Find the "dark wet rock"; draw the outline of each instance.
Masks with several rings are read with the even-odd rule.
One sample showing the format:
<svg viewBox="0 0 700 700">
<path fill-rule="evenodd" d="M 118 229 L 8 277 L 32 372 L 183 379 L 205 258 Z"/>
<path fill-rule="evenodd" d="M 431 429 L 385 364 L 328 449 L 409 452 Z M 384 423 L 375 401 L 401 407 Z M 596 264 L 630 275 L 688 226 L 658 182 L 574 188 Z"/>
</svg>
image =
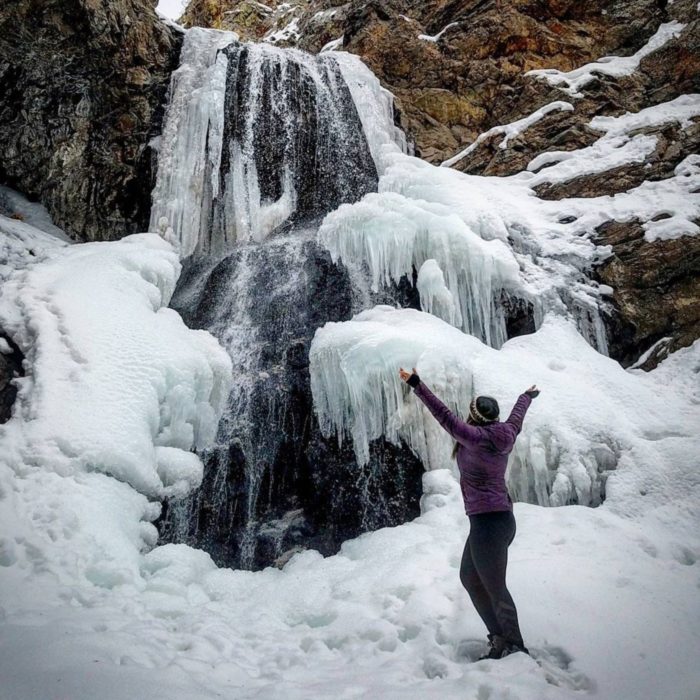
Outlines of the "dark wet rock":
<svg viewBox="0 0 700 700">
<path fill-rule="evenodd" d="M 668 240 L 649 242 L 644 239 L 644 231 L 639 221 L 626 222 L 609 222 L 599 227 L 597 242 L 612 246 L 613 255 L 598 268 L 596 275 L 599 280 L 613 288 L 614 313 L 608 321 L 610 354 L 625 366 L 635 363 L 641 355 L 663 338 L 670 338 L 662 345 L 663 353 L 657 353 L 641 367 L 651 369 L 665 356 L 678 349 L 689 345 L 700 336 L 700 236 L 690 235 Z"/>
<path fill-rule="evenodd" d="M 7 336 L 0 332 L 0 344 L 9 346 L 11 352 L 7 353 L 0 352 L 0 424 L 7 422 L 10 418 L 17 393 L 17 388 L 12 379 L 25 375 L 22 364 L 24 357 L 17 345 Z"/>
<path fill-rule="evenodd" d="M 151 0 L 21 0 L 1 4 L 0 16 L 0 181 L 45 204 L 56 224 L 74 237 L 85 240 L 112 239 L 148 228 L 154 159 L 148 142 L 157 133 L 170 74 L 178 60 L 181 36 L 158 19 Z"/>
</svg>

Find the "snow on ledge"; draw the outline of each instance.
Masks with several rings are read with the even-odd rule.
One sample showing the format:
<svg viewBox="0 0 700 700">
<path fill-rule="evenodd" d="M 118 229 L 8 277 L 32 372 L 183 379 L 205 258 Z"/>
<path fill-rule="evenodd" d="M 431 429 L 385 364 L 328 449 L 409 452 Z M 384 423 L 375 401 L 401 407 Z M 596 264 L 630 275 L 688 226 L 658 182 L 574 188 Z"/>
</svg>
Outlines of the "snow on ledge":
<svg viewBox="0 0 700 700">
<path fill-rule="evenodd" d="M 452 157 L 441 163 L 441 167 L 450 167 L 458 162 L 475 150 L 480 143 L 495 135 L 503 134 L 504 137 L 499 144 L 499 148 L 503 150 L 507 147 L 509 140 L 518 136 L 531 126 L 539 121 L 546 115 L 554 111 L 573 111 L 574 107 L 571 103 L 563 101 L 555 101 L 544 106 L 525 117 L 505 125 L 498 125 L 479 135 L 477 139 L 470 145 Z"/>
<path fill-rule="evenodd" d="M 612 56 L 605 57 L 568 72 L 563 72 L 556 69 L 541 69 L 529 71 L 525 74 L 543 78 L 552 85 L 558 87 L 572 97 L 578 98 L 582 97 L 581 89 L 594 80 L 597 74 L 605 75 L 616 78 L 630 75 L 636 71 L 641 61 L 647 56 L 661 48 L 668 42 L 679 35 L 686 25 L 673 21 L 661 25 L 646 45 L 630 57 Z"/>
<path fill-rule="evenodd" d="M 437 43 L 444 34 L 451 28 L 460 25 L 460 22 L 452 22 L 447 25 L 441 30 L 437 34 L 433 35 L 419 34 L 418 39 L 429 42 L 433 43 Z"/>
</svg>

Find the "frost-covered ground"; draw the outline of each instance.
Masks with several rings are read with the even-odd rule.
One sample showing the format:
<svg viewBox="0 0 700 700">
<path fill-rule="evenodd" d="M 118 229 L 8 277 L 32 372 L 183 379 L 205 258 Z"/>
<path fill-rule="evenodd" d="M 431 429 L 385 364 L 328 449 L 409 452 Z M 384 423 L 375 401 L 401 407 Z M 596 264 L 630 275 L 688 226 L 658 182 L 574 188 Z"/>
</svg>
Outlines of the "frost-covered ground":
<svg viewBox="0 0 700 700">
<path fill-rule="evenodd" d="M 312 551 L 295 555 L 284 568 L 253 572 L 218 569 L 206 553 L 181 545 L 155 546 L 156 499 L 196 486 L 201 468 L 189 449 L 208 442 L 228 391 L 230 363 L 208 333 L 190 331 L 167 305 L 180 269 L 173 247 L 155 235 L 131 236 L 119 242 L 71 245 L 32 226 L 0 215 L 0 326 L 20 344 L 29 360 L 12 420 L 0 428 L 0 674 L 3 700 L 104 698 L 233 699 L 373 698 L 527 700 L 597 697 L 606 700 L 699 700 L 700 633 L 700 342 L 671 356 L 651 373 L 623 369 L 587 344 L 576 330 L 576 317 L 552 301 L 564 288 L 595 304 L 603 293 L 575 274 L 599 252 L 583 234 L 605 218 L 673 216 L 649 225 L 648 236 L 671 236 L 698 215 L 698 160 L 690 156 L 671 178 L 613 197 L 545 203 L 534 200 L 531 187 L 546 177 L 559 182 L 577 172 L 638 160 L 651 144 L 632 132 L 640 125 L 688 120 L 699 113 L 697 95 L 618 119 L 598 120 L 600 142 L 572 154 L 555 154 L 509 180 L 469 177 L 413 159 L 397 150 L 378 86 L 340 56 L 381 174 L 380 192 L 328 216 L 319 238 L 344 262 L 368 265 L 377 286 L 420 266 L 419 292 L 435 315 L 380 307 L 318 331 L 311 357 L 316 405 L 326 430 L 346 432 L 361 459 L 366 441 L 381 433 L 410 442 L 427 463 L 421 516 L 412 522 L 347 541 L 338 555 L 324 558 Z M 485 631 L 459 582 L 458 566 L 468 526 L 444 437 L 397 379 L 398 366 L 415 366 L 435 391 L 460 408 L 473 391 L 494 394 L 505 408 L 534 381 L 543 389 L 528 415 L 510 470 L 512 489 L 533 488 L 536 499 L 598 501 L 605 485 L 604 505 L 546 508 L 517 502 L 518 533 L 510 552 L 509 582 L 533 659 L 520 654 L 498 661 L 471 661 L 483 648 Z M 533 300 L 544 299 L 538 332 L 505 342 L 499 351 L 459 330 L 474 322 L 491 345 L 500 345 L 488 292 L 493 281 Z M 518 224 L 523 237 L 517 250 L 508 245 Z M 580 76 L 568 76 L 566 84 L 576 89 Z"/>
</svg>

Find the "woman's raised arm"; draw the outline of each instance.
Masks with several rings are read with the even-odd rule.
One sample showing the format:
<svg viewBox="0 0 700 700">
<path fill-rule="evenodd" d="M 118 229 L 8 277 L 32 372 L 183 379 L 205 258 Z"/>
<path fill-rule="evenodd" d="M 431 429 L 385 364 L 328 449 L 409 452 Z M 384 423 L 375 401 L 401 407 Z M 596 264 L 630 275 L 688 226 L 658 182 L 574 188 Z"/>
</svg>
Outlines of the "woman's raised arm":
<svg viewBox="0 0 700 700">
<path fill-rule="evenodd" d="M 439 399 L 435 396 L 421 380 L 414 369 L 412 374 L 401 368 L 399 372 L 401 379 L 414 389 L 415 394 L 425 405 L 439 423 L 457 442 L 464 444 L 478 442 L 481 436 L 481 432 L 479 428 L 468 424 L 457 416 Z"/>
</svg>

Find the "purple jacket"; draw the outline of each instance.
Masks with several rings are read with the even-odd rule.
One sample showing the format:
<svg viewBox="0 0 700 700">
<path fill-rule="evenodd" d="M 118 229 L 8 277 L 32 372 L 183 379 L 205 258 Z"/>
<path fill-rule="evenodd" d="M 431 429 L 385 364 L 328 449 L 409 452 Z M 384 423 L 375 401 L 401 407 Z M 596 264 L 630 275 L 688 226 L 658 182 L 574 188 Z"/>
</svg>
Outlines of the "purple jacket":
<svg viewBox="0 0 700 700">
<path fill-rule="evenodd" d="M 506 422 L 495 422 L 482 426 L 467 424 L 453 413 L 421 382 L 415 388 L 415 393 L 441 425 L 458 443 L 457 462 L 460 474 L 460 483 L 467 516 L 481 513 L 512 510 L 512 503 L 504 479 L 509 454 L 521 429 L 523 420 L 532 400 L 527 394 L 520 395 Z"/>
</svg>

